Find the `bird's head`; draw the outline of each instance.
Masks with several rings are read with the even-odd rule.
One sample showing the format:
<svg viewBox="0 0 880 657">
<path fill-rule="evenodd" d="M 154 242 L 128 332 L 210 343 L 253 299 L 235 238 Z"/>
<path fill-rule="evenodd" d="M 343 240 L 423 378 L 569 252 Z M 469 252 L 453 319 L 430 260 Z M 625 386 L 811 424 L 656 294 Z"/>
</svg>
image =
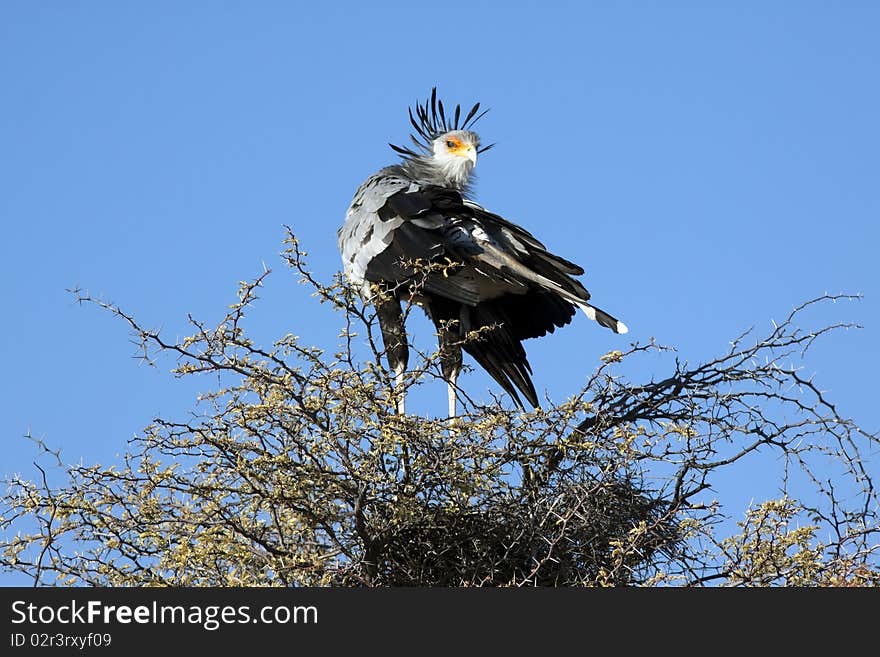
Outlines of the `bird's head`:
<svg viewBox="0 0 880 657">
<path fill-rule="evenodd" d="M 463 173 L 469 174 L 477 162 L 477 156 L 480 149 L 479 137 L 475 132 L 464 130 L 453 130 L 439 135 L 432 143 L 432 159 L 440 166 L 452 170 L 461 169 Z"/>
<path fill-rule="evenodd" d="M 479 136 L 470 129 L 488 110 L 480 111 L 480 104 L 476 103 L 462 120 L 461 105 L 456 105 L 452 113 L 447 115 L 442 101 L 437 98 L 436 87 L 424 104 L 417 103 L 409 112 L 410 123 L 415 130 L 410 136 L 414 147 L 404 147 L 391 144 L 391 148 L 403 157 L 406 165 L 413 171 L 415 176 L 427 182 L 463 189 L 468 186 L 469 179 L 477 160 L 477 155 L 490 149 L 494 144 L 481 147 Z"/>
</svg>

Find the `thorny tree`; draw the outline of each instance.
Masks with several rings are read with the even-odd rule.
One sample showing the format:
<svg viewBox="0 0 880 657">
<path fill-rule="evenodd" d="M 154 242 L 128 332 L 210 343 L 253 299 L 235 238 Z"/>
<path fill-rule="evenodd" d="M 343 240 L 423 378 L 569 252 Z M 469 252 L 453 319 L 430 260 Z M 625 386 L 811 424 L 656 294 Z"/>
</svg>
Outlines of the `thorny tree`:
<svg viewBox="0 0 880 657">
<path fill-rule="evenodd" d="M 802 305 L 764 337 L 742 334 L 722 356 L 693 368 L 677 361 L 668 378 L 637 385 L 616 374 L 620 363 L 663 348 L 651 343 L 606 354 L 581 391 L 557 406 L 531 412 L 510 410 L 497 401 L 480 405 L 461 393 L 464 412 L 459 422 L 395 414 L 393 379 L 386 370 L 373 312 L 339 279 L 326 286 L 311 276 L 293 234 L 283 255 L 308 288 L 339 311 L 343 325 L 336 354 L 301 345 L 292 334 L 263 349 L 247 338 L 243 325 L 265 275 L 240 288 L 239 300 L 215 327 L 193 320 L 193 336 L 172 342 L 117 307 L 78 292 L 79 301 L 100 305 L 129 324 L 148 361 L 162 352 L 176 357 L 176 375 L 220 374 L 221 388 L 204 395 L 191 420 L 158 419 L 130 443 L 122 463 L 111 466 L 65 465 L 42 441 L 34 479 L 13 477 L 2 498 L 0 565 L 30 575 L 36 584 L 146 585 L 643 585 L 647 584 L 806 585 L 878 585 L 878 498 L 866 462 L 880 441 L 841 415 L 797 365 L 814 341 L 848 324 L 805 331 L 796 326 L 806 306 L 841 298 L 826 296 Z M 712 486 L 721 474 L 770 456 L 777 470 L 779 497 L 734 510 L 714 500 Z M 437 354 L 422 353 L 406 385 L 440 376 Z M 47 466 L 62 468 L 63 477 L 47 476 Z"/>
</svg>

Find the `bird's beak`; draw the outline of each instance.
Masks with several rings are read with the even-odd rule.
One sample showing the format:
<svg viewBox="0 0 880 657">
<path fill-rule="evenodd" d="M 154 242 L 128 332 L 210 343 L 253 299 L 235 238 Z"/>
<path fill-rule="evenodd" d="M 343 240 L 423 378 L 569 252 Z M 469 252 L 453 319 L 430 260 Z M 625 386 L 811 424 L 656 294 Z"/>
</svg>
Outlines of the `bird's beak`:
<svg viewBox="0 0 880 657">
<path fill-rule="evenodd" d="M 476 165 L 477 157 L 477 150 L 472 145 L 468 145 L 465 156 L 471 161 L 473 165 Z"/>
</svg>

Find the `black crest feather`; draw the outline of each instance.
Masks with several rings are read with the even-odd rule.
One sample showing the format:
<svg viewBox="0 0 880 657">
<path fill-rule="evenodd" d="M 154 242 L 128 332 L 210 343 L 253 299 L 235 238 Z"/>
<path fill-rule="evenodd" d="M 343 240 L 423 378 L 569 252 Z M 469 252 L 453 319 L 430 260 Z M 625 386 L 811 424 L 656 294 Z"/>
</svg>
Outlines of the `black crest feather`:
<svg viewBox="0 0 880 657">
<path fill-rule="evenodd" d="M 443 103 L 437 96 L 437 88 L 433 87 L 430 96 L 422 104 L 417 100 L 414 106 L 408 110 L 409 120 L 415 132 L 410 135 L 414 148 L 389 144 L 394 151 L 401 155 L 408 157 L 416 157 L 432 151 L 432 143 L 439 135 L 452 130 L 468 130 L 488 112 L 488 108 L 480 112 L 480 103 L 476 102 L 461 122 L 461 105 L 457 104 L 452 115 L 447 117 Z M 495 144 L 479 147 L 478 152 L 482 153 L 492 148 Z"/>
</svg>

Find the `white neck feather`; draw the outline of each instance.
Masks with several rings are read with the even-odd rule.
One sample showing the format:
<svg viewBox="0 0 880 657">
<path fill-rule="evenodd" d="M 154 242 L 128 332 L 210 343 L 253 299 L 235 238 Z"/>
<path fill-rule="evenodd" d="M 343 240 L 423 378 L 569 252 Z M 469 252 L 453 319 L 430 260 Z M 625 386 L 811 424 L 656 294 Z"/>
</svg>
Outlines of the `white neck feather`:
<svg viewBox="0 0 880 657">
<path fill-rule="evenodd" d="M 473 170 L 474 166 L 472 162 L 466 158 L 445 152 L 439 153 L 435 151 L 431 159 L 433 165 L 447 182 L 448 186 L 454 187 L 459 189 L 463 188 L 467 185 Z"/>
</svg>

